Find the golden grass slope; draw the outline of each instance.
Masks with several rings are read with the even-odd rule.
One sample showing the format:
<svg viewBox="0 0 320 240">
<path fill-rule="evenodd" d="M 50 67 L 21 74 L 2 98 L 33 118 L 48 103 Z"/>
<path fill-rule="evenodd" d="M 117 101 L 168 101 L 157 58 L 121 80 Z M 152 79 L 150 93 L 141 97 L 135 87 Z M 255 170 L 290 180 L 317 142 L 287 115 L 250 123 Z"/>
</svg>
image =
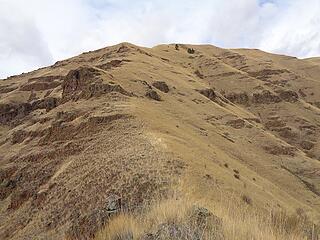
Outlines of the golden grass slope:
<svg viewBox="0 0 320 240">
<path fill-rule="evenodd" d="M 121 197 L 124 210 L 135 212 L 151 201 L 166 198 L 173 189 L 196 203 L 201 201 L 213 212 L 220 211 L 210 206 L 217 204 L 222 209 L 228 209 L 227 205 L 238 204 L 244 194 L 251 199 L 250 211 L 257 212 L 285 211 L 289 214 L 299 212 L 315 223 L 320 223 L 320 78 L 320 65 L 317 60 L 308 59 L 304 60 L 247 49 L 223 49 L 208 45 L 161 45 L 151 48 L 139 47 L 126 42 L 118 45 L 86 53 L 57 63 L 52 66 L 0 81 L 0 239 L 58 239 L 82 235 L 93 236 L 109 219 L 102 213 L 108 196 L 115 194 Z M 220 216 L 227 225 L 223 224 L 226 228 L 240 224 L 224 216 L 221 209 Z M 229 240 L 241 230 L 233 228 L 232 234 L 225 230 Z M 254 233 L 247 233 L 262 240 Z"/>
</svg>

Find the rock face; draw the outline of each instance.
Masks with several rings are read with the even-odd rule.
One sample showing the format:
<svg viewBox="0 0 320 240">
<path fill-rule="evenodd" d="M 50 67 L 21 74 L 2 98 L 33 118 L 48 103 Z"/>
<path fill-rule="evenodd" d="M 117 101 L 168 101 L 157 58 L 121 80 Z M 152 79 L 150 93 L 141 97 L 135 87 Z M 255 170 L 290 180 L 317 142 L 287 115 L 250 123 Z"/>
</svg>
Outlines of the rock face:
<svg viewBox="0 0 320 240">
<path fill-rule="evenodd" d="M 90 98 L 94 96 L 97 97 L 107 93 L 113 92 L 117 92 L 127 96 L 131 95 L 123 89 L 120 85 L 114 84 L 103 83 L 102 79 L 98 77 L 102 74 L 97 69 L 85 67 L 81 67 L 75 70 L 71 70 L 66 77 L 62 85 L 63 90 L 62 94 L 62 98 L 63 102 L 71 100 L 75 101 L 81 99 L 86 99 Z"/>
<path fill-rule="evenodd" d="M 13 123 L 13 119 L 14 120 L 20 119 L 26 116 L 31 112 L 38 109 L 45 109 L 48 111 L 52 110 L 54 108 L 58 105 L 58 99 L 54 98 L 44 98 L 44 99 L 31 102 L 22 103 L 18 104 L 12 104 L 0 105 L 0 123 L 3 124 Z"/>
</svg>

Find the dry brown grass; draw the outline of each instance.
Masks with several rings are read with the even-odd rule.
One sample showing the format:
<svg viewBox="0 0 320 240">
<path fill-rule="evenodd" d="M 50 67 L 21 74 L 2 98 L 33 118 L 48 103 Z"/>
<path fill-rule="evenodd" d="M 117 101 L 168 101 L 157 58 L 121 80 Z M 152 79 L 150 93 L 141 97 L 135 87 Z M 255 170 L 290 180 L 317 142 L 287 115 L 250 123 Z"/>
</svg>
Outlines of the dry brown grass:
<svg viewBox="0 0 320 240">
<path fill-rule="evenodd" d="M 312 231 L 312 225 L 308 222 L 306 218 L 298 214 L 289 215 L 281 211 L 272 211 L 268 213 L 255 208 L 252 206 L 242 202 L 235 203 L 230 200 L 222 206 L 199 202 L 188 199 L 177 199 L 173 198 L 157 202 L 152 205 L 147 207 L 141 212 L 137 214 L 122 213 L 112 219 L 106 227 L 100 231 L 95 240 L 116 240 L 125 239 L 124 236 L 131 236 L 135 239 L 141 239 L 141 236 L 155 228 L 161 224 L 166 223 L 182 224 L 188 222 L 188 214 L 194 205 L 202 205 L 217 216 L 222 219 L 224 236 L 226 240 L 305 240 L 313 240 L 318 239 Z M 203 235 L 203 239 L 214 239 L 207 235 Z M 215 229 L 209 225 L 208 228 Z"/>
</svg>

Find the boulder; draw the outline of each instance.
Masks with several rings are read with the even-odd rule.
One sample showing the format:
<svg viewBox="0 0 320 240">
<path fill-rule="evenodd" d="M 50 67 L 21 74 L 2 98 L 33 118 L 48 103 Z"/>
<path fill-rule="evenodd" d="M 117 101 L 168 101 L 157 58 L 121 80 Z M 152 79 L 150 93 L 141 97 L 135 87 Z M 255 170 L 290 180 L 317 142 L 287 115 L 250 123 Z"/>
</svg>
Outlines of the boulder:
<svg viewBox="0 0 320 240">
<path fill-rule="evenodd" d="M 146 93 L 146 96 L 151 99 L 158 101 L 161 101 L 161 98 L 156 91 L 152 90 L 148 90 Z"/>
<path fill-rule="evenodd" d="M 110 195 L 106 200 L 105 209 L 108 213 L 115 213 L 120 211 L 121 209 L 121 198 L 118 196 L 114 194 Z"/>
<path fill-rule="evenodd" d="M 165 93 L 168 93 L 169 92 L 169 88 L 167 84 L 163 81 L 155 81 L 157 82 L 153 82 L 152 85 L 153 86 L 159 90 Z"/>
</svg>

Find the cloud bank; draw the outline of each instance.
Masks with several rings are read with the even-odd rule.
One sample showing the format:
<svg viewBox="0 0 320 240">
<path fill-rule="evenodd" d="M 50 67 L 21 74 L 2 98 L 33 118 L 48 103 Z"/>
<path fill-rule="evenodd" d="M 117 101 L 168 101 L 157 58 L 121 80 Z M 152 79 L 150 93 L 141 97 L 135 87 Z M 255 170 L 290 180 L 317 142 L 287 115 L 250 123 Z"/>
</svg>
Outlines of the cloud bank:
<svg viewBox="0 0 320 240">
<path fill-rule="evenodd" d="M 125 41 L 144 46 L 151 46 L 162 43 L 207 43 L 228 48 L 258 48 L 271 52 L 291 55 L 299 57 L 320 56 L 320 0 L 230 0 L 226 1 L 216 0 L 134 0 L 41 0 L 0 0 L 0 78 L 32 70 L 78 54 L 82 52 L 99 48 Z"/>
</svg>

